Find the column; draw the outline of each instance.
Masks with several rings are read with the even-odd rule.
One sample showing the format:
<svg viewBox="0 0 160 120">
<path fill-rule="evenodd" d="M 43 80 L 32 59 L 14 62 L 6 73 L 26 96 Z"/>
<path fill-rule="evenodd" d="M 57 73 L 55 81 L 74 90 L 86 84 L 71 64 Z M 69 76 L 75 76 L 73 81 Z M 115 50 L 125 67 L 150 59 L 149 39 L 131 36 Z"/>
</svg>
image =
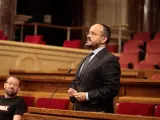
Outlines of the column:
<svg viewBox="0 0 160 120">
<path fill-rule="evenodd" d="M 83 23 L 84 26 L 89 26 L 95 23 L 96 19 L 96 0 L 83 0 L 83 14 L 84 18 Z"/>
<path fill-rule="evenodd" d="M 0 29 L 3 29 L 4 30 L 4 34 L 8 36 L 9 39 L 12 39 L 13 27 L 13 22 L 15 11 L 15 0 L 0 0 L 0 12 L 1 10 L 0 15 Z"/>
<path fill-rule="evenodd" d="M 89 27 L 94 24 L 95 24 L 96 20 L 96 0 L 83 0 L 83 26 L 88 26 Z M 86 37 L 85 32 L 88 31 L 88 30 L 84 31 L 82 33 L 82 48 L 83 48 L 86 41 Z"/>
<path fill-rule="evenodd" d="M 151 22 L 152 18 L 152 13 L 151 15 L 152 11 L 152 7 L 151 9 L 152 3 L 151 5 L 152 1 L 150 0 L 144 0 L 144 7 L 143 12 L 144 10 L 143 14 L 144 12 L 143 17 L 143 31 L 147 32 L 150 31 L 151 31 L 151 27 L 152 23 L 151 25 L 152 20 Z"/>
</svg>

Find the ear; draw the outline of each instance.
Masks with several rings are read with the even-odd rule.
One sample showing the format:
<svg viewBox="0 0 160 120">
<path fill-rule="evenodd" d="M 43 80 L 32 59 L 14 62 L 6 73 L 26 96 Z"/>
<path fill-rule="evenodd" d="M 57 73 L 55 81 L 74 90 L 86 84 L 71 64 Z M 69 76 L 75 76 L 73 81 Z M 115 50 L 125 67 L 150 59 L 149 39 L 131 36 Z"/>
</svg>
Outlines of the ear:
<svg viewBox="0 0 160 120">
<path fill-rule="evenodd" d="M 104 36 L 101 42 L 104 44 L 107 42 L 108 38 L 105 36 Z"/>
<path fill-rule="evenodd" d="M 18 89 L 19 92 L 21 89 L 21 85 Z"/>
</svg>

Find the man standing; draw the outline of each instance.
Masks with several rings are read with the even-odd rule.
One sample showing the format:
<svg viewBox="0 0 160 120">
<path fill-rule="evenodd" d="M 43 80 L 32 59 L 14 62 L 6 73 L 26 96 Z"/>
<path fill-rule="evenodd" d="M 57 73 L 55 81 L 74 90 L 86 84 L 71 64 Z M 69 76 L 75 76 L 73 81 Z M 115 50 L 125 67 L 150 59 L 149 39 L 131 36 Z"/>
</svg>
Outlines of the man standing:
<svg viewBox="0 0 160 120">
<path fill-rule="evenodd" d="M 16 96 L 18 92 L 18 91 L 20 88 L 20 84 L 21 84 L 19 79 L 14 76 L 11 76 L 7 78 L 4 84 L 4 87 L 5 95 L 0 97 L 0 119 L 3 120 L 22 120 L 22 117 L 25 112 L 27 112 L 27 107 L 25 102 L 23 98 Z"/>
<path fill-rule="evenodd" d="M 113 101 L 114 97 L 118 95 L 120 84 L 120 73 L 121 75 L 120 67 L 119 63 L 117 59 L 114 55 L 107 51 L 106 46 L 109 42 L 110 40 L 111 32 L 109 27 L 103 24 L 96 24 L 92 26 L 91 27 L 88 34 L 87 35 L 87 41 L 85 45 L 85 47 L 93 51 L 84 59 L 82 61 L 77 71 L 75 79 L 74 79 L 69 88 L 68 93 L 69 96 L 71 101 L 75 103 L 74 106 L 74 110 L 84 111 L 103 112 L 107 112 L 112 113 L 114 112 L 113 105 Z"/>
</svg>

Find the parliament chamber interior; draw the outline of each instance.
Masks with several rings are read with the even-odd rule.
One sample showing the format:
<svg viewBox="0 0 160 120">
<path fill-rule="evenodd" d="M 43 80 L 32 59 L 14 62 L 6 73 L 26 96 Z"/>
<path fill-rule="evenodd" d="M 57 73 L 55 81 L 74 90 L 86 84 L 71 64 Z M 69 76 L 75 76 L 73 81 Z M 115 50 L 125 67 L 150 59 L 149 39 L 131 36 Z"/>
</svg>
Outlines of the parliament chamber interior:
<svg viewBox="0 0 160 120">
<path fill-rule="evenodd" d="M 14 75 L 22 80 L 22 85 L 18 95 L 23 97 L 28 107 L 28 112 L 24 114 L 23 119 L 26 120 L 51 120 L 55 119 L 62 120 L 89 120 L 93 119 L 100 120 L 104 119 L 109 120 L 160 120 L 160 46 L 160 15 L 159 0 L 58 0 L 11 0 L 0 0 L 0 7 L 1 11 L 0 18 L 0 59 L 1 63 L 0 72 L 0 95 L 4 95 L 3 84 L 8 75 Z M 90 51 L 83 48 L 86 41 L 86 37 L 85 33 L 89 30 L 89 27 L 96 23 L 103 23 L 107 25 L 111 28 L 111 42 L 105 47 L 118 58 L 121 67 L 120 88 L 119 93 L 114 99 L 114 113 L 101 113 L 95 112 L 73 111 L 73 105 L 70 101 L 67 93 L 68 87 L 71 82 L 75 77 L 77 68 L 80 62 Z M 72 69 L 71 73 L 67 74 L 68 69 Z"/>
</svg>

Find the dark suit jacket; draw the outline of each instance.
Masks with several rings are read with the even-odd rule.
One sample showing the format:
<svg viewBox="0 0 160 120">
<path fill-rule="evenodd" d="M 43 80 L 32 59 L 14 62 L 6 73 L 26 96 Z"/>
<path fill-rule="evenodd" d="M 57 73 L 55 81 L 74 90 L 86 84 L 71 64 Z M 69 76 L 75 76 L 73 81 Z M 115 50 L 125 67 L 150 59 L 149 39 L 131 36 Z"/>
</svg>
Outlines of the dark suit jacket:
<svg viewBox="0 0 160 120">
<path fill-rule="evenodd" d="M 84 111 L 107 112 L 113 113 L 114 112 L 113 107 L 113 98 L 118 94 L 120 86 L 120 74 L 121 74 L 120 70 L 120 66 L 116 56 L 115 56 L 109 52 L 108 52 L 106 48 L 105 48 L 100 51 L 94 57 L 89 63 L 86 68 L 82 71 L 80 77 L 79 76 L 79 71 L 82 64 L 85 59 L 83 60 L 82 61 L 80 65 L 75 78 L 70 86 L 70 87 L 75 89 L 80 92 L 88 92 L 89 101 L 81 102 L 75 101 L 74 108 L 76 110 Z"/>
</svg>

